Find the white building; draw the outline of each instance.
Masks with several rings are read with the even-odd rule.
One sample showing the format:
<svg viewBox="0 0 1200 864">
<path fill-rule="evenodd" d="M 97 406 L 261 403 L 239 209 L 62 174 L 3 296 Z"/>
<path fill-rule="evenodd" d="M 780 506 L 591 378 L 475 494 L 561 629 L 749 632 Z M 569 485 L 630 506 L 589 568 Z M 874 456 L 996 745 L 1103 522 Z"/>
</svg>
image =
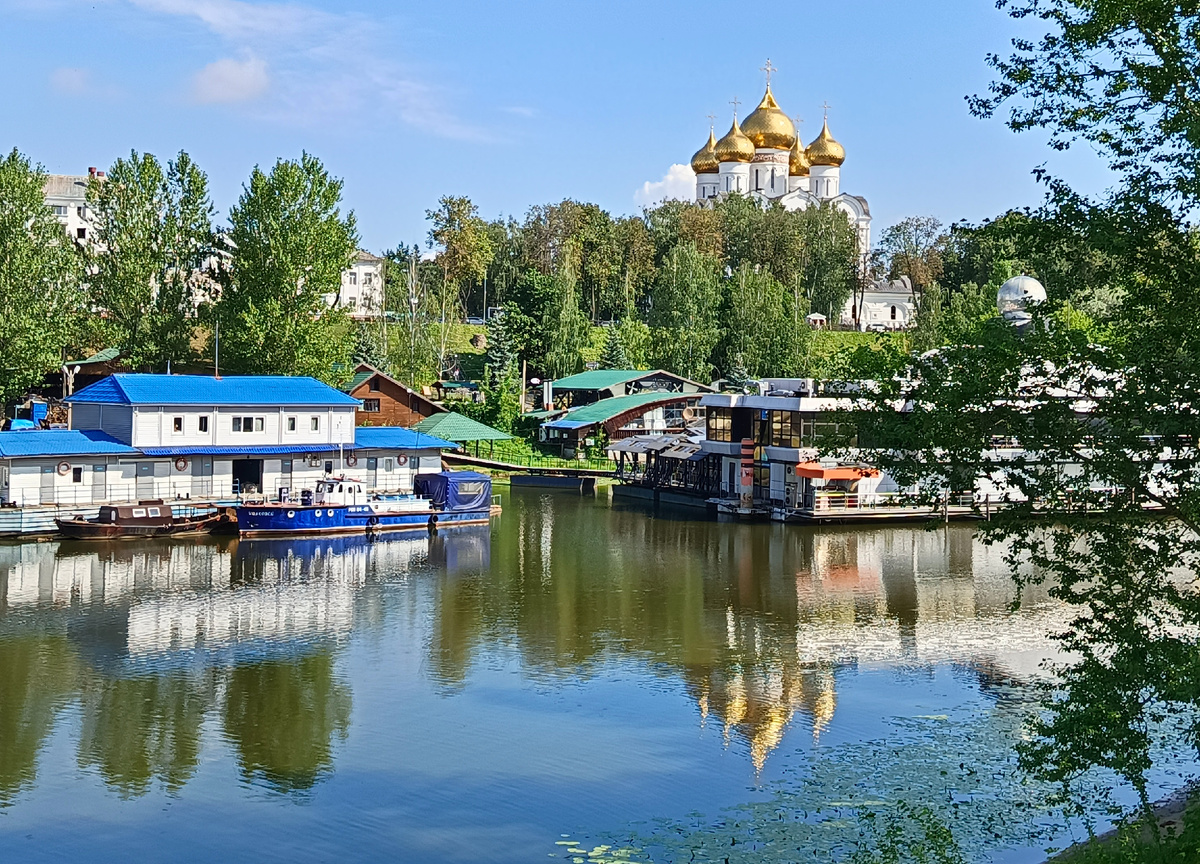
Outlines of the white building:
<svg viewBox="0 0 1200 864">
<path fill-rule="evenodd" d="M 846 214 L 858 235 L 859 247 L 864 256 L 870 248 L 870 211 L 865 198 L 841 192 L 840 171 L 846 155 L 843 146 L 831 136 L 826 116 L 821 133 L 806 148 L 801 144 L 794 124 L 777 104 L 768 80 L 766 92 L 756 109 L 739 125 L 736 111 L 729 132 L 718 141 L 711 126 L 708 143 L 693 156 L 691 166 L 696 175 L 696 198 L 699 203 L 710 202 L 724 195 L 738 193 L 766 202 L 777 201 L 788 210 L 801 210 L 827 202 Z"/>
<path fill-rule="evenodd" d="M 331 305 L 336 304 L 347 311 L 352 318 L 365 319 L 380 316 L 383 311 L 384 289 L 384 259 L 373 255 L 363 250 L 358 250 L 354 263 L 342 273 L 340 290 L 336 298 L 332 295 L 326 296 Z"/>
<path fill-rule="evenodd" d="M 81 176 L 73 175 L 48 175 L 44 185 L 45 202 L 63 226 L 68 236 L 82 243 L 91 242 L 94 226 L 86 201 L 86 193 L 90 179 L 104 180 L 104 171 L 98 171 L 94 168 L 89 168 L 89 174 Z"/>
<path fill-rule="evenodd" d="M 345 473 L 375 491 L 412 492 L 414 474 L 441 471 L 440 450 L 455 446 L 436 437 L 398 428 L 356 429 L 354 423 L 359 401 L 314 379 L 276 376 L 209 377 L 205 376 L 116 374 L 80 390 L 68 398 L 71 430 L 0 432 L 0 502 L 23 507 L 35 505 L 88 506 L 103 502 L 151 499 L 229 499 L 241 494 L 277 495 L 280 490 L 310 488 L 325 475 Z"/>
<path fill-rule="evenodd" d="M 854 327 L 862 331 L 889 331 L 905 329 L 915 322 L 919 304 L 918 298 L 909 277 L 903 276 L 896 280 L 880 280 L 850 298 L 841 313 L 840 322 L 843 326 Z"/>
</svg>

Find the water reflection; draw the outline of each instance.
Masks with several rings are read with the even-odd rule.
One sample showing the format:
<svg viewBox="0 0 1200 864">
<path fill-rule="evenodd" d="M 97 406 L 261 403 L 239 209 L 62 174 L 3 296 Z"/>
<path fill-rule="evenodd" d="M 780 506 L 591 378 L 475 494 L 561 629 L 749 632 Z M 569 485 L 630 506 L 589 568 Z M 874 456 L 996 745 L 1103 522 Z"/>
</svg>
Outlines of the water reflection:
<svg viewBox="0 0 1200 864">
<path fill-rule="evenodd" d="M 594 678 L 617 668 L 687 694 L 702 725 L 717 725 L 760 771 L 793 725 L 817 739 L 836 721 L 841 670 L 876 664 L 957 664 L 985 681 L 1028 677 L 1052 648 L 1043 634 L 1063 613 L 1032 593 L 1019 614 L 1009 612 L 1012 589 L 998 551 L 976 543 L 970 527 L 814 530 L 774 525 L 722 525 L 685 518 L 648 518 L 646 514 L 563 497 L 515 495 L 495 526 L 371 543 L 361 538 L 94 545 L 41 543 L 0 546 L 0 803 L 10 803 L 35 783 L 38 754 L 66 705 L 78 706 L 77 764 L 123 796 L 140 796 L 157 787 L 176 794 L 201 771 L 207 724 L 214 720 L 246 783 L 301 796 L 334 773 L 339 749 L 351 734 L 356 688 L 367 686 L 411 641 L 425 657 L 419 671 L 444 695 L 461 691 L 495 658 L 515 657 L 522 677 L 549 684 Z M 344 652 L 360 632 L 377 638 L 398 620 L 404 622 L 384 658 L 348 671 Z"/>
</svg>

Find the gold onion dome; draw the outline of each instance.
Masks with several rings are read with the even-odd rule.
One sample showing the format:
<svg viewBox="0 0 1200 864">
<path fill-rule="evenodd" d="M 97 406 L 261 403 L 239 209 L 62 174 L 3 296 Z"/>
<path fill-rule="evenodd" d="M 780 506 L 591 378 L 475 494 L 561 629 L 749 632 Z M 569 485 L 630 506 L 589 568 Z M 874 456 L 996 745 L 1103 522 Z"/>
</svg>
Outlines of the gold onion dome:
<svg viewBox="0 0 1200 864">
<path fill-rule="evenodd" d="M 729 132 L 715 144 L 715 154 L 719 163 L 737 162 L 744 163 L 749 163 L 753 160 L 755 153 L 755 147 L 753 143 L 742 131 L 735 116 L 733 123 Z"/>
<path fill-rule="evenodd" d="M 845 148 L 833 138 L 829 131 L 826 117 L 821 133 L 813 142 L 809 144 L 805 152 L 807 159 L 812 166 L 841 166 L 845 159 Z"/>
<path fill-rule="evenodd" d="M 710 126 L 710 135 L 707 144 L 694 155 L 691 160 L 691 167 L 695 174 L 714 174 L 719 172 L 719 162 L 716 152 L 716 141 L 714 133 Z"/>
<path fill-rule="evenodd" d="M 791 149 L 789 159 L 789 175 L 801 177 L 810 175 L 810 164 L 805 151 L 798 139 Z"/>
<path fill-rule="evenodd" d="M 780 109 L 769 87 L 757 108 L 747 116 L 742 126 L 742 131 L 753 143 L 756 148 L 763 149 L 790 150 L 798 140 L 793 122 Z"/>
</svg>

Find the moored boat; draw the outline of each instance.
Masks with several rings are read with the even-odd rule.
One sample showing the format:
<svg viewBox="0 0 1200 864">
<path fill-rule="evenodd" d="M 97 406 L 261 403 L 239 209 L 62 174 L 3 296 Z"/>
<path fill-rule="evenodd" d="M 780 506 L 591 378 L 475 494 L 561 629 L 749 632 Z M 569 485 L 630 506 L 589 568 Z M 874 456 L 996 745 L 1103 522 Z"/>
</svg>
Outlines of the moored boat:
<svg viewBox="0 0 1200 864">
<path fill-rule="evenodd" d="M 242 537 L 332 534 L 378 534 L 409 530 L 428 530 L 456 525 L 488 523 L 491 515 L 491 482 L 488 476 L 472 472 L 443 472 L 439 474 L 417 476 L 417 495 L 373 496 L 366 494 L 361 481 L 345 477 L 326 478 L 318 483 L 315 491 L 304 490 L 297 501 L 292 495 L 281 501 L 244 504 L 237 507 L 238 531 Z"/>
<path fill-rule="evenodd" d="M 80 517 L 54 520 L 60 534 L 72 539 L 112 539 L 144 537 L 174 536 L 207 533 L 213 530 L 221 520 L 221 514 L 217 511 L 176 517 L 170 505 L 158 499 L 141 501 L 134 504 L 101 505 L 97 518 L 89 520 Z"/>
</svg>

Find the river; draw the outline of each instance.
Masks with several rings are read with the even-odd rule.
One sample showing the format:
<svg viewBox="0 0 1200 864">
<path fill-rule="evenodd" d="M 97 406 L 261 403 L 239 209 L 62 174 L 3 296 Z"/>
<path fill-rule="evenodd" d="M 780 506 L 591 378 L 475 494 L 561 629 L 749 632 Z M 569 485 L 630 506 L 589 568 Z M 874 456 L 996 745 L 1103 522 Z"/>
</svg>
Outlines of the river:
<svg viewBox="0 0 1200 864">
<path fill-rule="evenodd" d="M 503 514 L 488 527 L 367 543 L 362 539 L 20 544 L 0 545 L 0 861 L 128 860 L 146 861 L 546 861 L 600 846 L 594 860 L 719 860 L 711 850 L 733 846 L 749 860 L 779 859 L 781 838 L 819 861 L 850 848 L 857 831 L 843 810 L 890 795 L 980 808 L 956 819 L 975 859 L 1033 861 L 1039 844 L 1022 833 L 1043 816 L 995 819 L 1022 795 L 1010 758 L 1042 660 L 1054 653 L 1046 631 L 1067 621 L 1067 611 L 1030 589 L 1018 609 L 1000 550 L 981 544 L 970 525 L 852 528 L 725 524 L 572 496 L 505 492 Z"/>
</svg>

